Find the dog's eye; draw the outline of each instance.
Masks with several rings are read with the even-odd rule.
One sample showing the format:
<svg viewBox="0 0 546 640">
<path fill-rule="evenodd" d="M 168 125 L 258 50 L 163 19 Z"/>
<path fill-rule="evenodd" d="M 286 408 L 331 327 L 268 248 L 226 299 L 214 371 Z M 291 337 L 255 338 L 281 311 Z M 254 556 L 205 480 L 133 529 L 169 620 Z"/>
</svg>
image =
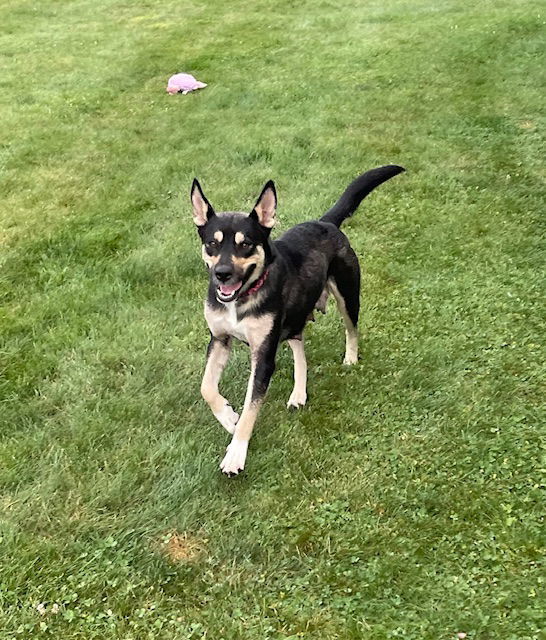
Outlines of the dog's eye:
<svg viewBox="0 0 546 640">
<path fill-rule="evenodd" d="M 217 247 L 218 245 L 216 241 L 214 240 L 207 242 L 205 246 L 208 248 L 213 249 Z"/>
<path fill-rule="evenodd" d="M 245 250 L 249 250 L 248 249 L 252 248 L 253 245 L 251 243 L 244 241 L 241 243 L 241 247 Z"/>
</svg>

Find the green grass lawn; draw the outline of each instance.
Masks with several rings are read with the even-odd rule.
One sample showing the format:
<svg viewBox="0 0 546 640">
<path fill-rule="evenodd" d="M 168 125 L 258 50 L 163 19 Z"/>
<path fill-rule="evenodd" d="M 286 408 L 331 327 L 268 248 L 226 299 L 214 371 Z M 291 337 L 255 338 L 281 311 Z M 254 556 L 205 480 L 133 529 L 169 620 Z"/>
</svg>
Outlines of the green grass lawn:
<svg viewBox="0 0 546 640">
<path fill-rule="evenodd" d="M 544 637 L 544 409 L 544 271 L 544 5 L 537 0 L 342 0 L 214 1 L 14 0 L 0 6 L 0 197 L 0 639 L 362 639 L 477 640 L 529 640 Z M 187 197 L 194 175 L 218 209 L 248 209 L 268 178 L 276 180 L 280 201 L 278 234 L 293 224 L 320 216 L 358 173 L 384 163 L 402 164 L 408 171 L 374 192 L 344 229 L 363 263 L 361 361 L 353 368 L 342 367 L 343 325 L 333 307 L 306 331 L 309 368 L 309 405 L 296 415 L 284 409 L 292 386 L 292 356 L 283 345 L 273 383 L 252 440 L 245 475 L 229 480 L 217 469 L 229 438 L 198 395 L 208 336 L 201 309 L 207 279 Z M 224 376 L 223 390 L 236 407 L 243 401 L 249 368 L 246 347 L 239 346 Z M 166 79 L 177 71 L 191 72 L 210 86 L 187 96 L 165 94 Z"/>
</svg>

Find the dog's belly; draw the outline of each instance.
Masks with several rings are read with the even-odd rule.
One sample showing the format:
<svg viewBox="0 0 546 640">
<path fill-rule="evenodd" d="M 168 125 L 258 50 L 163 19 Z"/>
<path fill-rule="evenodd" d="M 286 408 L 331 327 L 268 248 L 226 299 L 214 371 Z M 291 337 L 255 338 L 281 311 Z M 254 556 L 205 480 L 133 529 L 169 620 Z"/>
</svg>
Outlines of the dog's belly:
<svg viewBox="0 0 546 640">
<path fill-rule="evenodd" d="M 220 311 L 212 308 L 207 304 L 205 304 L 205 317 L 211 333 L 216 337 L 221 337 L 227 335 L 233 336 L 237 339 L 247 343 L 249 342 L 245 320 L 238 320 L 235 308 L 235 303 L 229 303 L 225 306 L 225 310 Z"/>
</svg>

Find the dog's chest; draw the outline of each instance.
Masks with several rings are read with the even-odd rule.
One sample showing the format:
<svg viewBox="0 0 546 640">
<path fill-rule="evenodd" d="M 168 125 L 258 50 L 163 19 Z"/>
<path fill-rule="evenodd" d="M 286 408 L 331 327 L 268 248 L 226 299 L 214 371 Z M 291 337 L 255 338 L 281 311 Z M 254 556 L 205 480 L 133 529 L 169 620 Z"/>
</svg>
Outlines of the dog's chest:
<svg viewBox="0 0 546 640">
<path fill-rule="evenodd" d="M 229 303 L 225 305 L 225 309 L 219 310 L 211 308 L 208 304 L 205 304 L 205 317 L 211 333 L 216 337 L 220 337 L 226 335 L 232 336 L 244 342 L 249 342 L 248 335 L 248 328 L 244 318 L 238 321 L 235 305 L 235 303 Z"/>
</svg>

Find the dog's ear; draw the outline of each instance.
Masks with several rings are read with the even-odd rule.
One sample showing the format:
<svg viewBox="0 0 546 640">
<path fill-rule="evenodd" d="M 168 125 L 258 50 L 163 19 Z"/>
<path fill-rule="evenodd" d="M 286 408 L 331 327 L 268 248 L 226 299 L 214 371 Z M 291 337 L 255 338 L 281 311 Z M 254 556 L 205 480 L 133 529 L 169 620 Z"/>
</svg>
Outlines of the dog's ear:
<svg viewBox="0 0 546 640">
<path fill-rule="evenodd" d="M 258 221 L 261 226 L 271 229 L 274 225 L 276 220 L 275 214 L 276 216 L 277 197 L 274 182 L 271 180 L 266 183 L 250 215 L 250 216 Z"/>
<path fill-rule="evenodd" d="M 205 196 L 197 179 L 194 179 L 191 190 L 191 201 L 193 209 L 193 219 L 195 224 L 199 227 L 204 226 L 215 214 L 215 213 L 211 205 Z"/>
</svg>

